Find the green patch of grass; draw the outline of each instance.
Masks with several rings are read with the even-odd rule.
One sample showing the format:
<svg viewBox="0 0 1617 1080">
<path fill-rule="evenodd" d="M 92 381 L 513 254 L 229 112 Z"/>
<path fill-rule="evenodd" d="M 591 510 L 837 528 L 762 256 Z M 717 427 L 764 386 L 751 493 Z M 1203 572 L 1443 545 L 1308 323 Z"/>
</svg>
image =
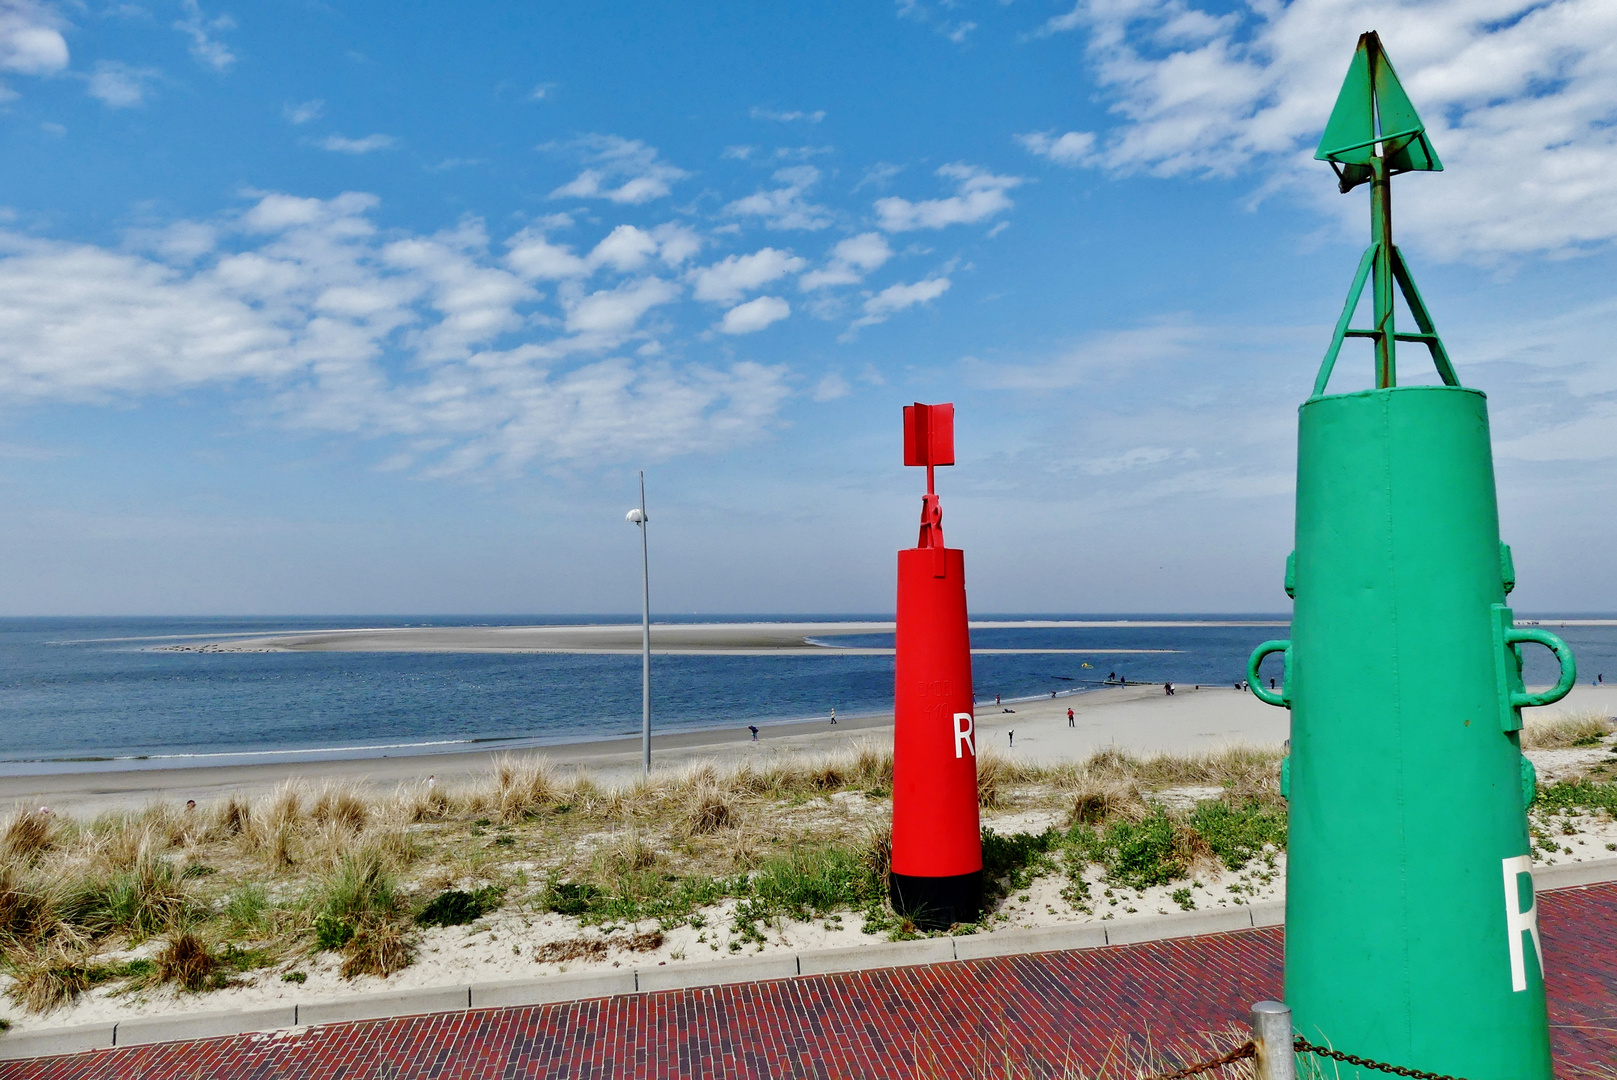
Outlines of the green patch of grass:
<svg viewBox="0 0 1617 1080">
<path fill-rule="evenodd" d="M 985 898 L 990 905 L 1012 892 L 1024 889 L 1036 878 L 1056 869 L 1055 854 L 1062 845 L 1063 837 L 1056 829 L 1048 829 L 1039 834 L 1021 833 L 1005 836 L 985 827 L 981 836 L 984 876 Z"/>
<path fill-rule="evenodd" d="M 755 896 L 774 910 L 800 918 L 850 907 L 859 908 L 871 897 L 880 895 L 880 890 L 869 869 L 857 853 L 847 849 L 833 847 L 795 851 L 790 854 L 766 861 L 750 879 Z"/>
<path fill-rule="evenodd" d="M 548 909 L 559 914 L 575 916 L 583 916 L 589 911 L 591 904 L 598 896 L 600 891 L 588 883 L 562 880 L 553 882 L 547 887 L 545 895 L 545 904 Z"/>
<path fill-rule="evenodd" d="M 415 922 L 419 925 L 441 926 L 445 927 L 468 924 L 497 908 L 503 899 L 503 889 L 490 885 L 469 891 L 455 889 L 444 891 L 423 906 L 415 915 Z"/>
<path fill-rule="evenodd" d="M 387 920 L 402 913 L 405 904 L 394 877 L 373 854 L 364 853 L 344 859 L 317 899 L 314 923 L 316 946 L 322 950 L 342 949 L 353 940 L 357 928 L 362 921 Z"/>
<path fill-rule="evenodd" d="M 280 962 L 281 957 L 271 950 L 264 948 L 244 948 L 228 942 L 218 954 L 217 959 L 222 967 L 234 972 L 245 972 L 273 966 Z"/>
<path fill-rule="evenodd" d="M 117 872 L 107 878 L 87 883 L 63 905 L 67 920 L 96 936 L 125 932 L 138 939 L 162 933 L 182 922 L 192 910 L 192 905 L 182 886 L 182 876 L 167 859 L 143 856 L 131 869 Z"/>
<path fill-rule="evenodd" d="M 264 888 L 257 884 L 249 883 L 228 897 L 221 913 L 231 928 L 239 932 L 258 929 L 267 922 L 270 911 L 270 904 Z"/>
<path fill-rule="evenodd" d="M 134 958 L 114 963 L 90 965 L 86 970 L 91 983 L 96 984 L 115 981 L 127 981 L 138 984 L 145 984 L 153 981 L 158 971 L 158 964 L 150 958 Z"/>
<path fill-rule="evenodd" d="M 1184 875 L 1185 866 L 1178 852 L 1175 824 L 1165 809 L 1159 806 L 1139 822 L 1113 821 L 1097 839 L 1091 853 L 1105 866 L 1109 879 L 1134 889 L 1166 884 Z"/>
<path fill-rule="evenodd" d="M 1187 886 L 1174 890 L 1169 897 L 1184 911 L 1195 910 L 1196 905 L 1192 896 L 1191 889 Z"/>
<path fill-rule="evenodd" d="M 287 983 L 302 984 L 307 981 L 307 973 L 303 971 L 289 971 L 282 974 L 281 981 Z"/>
<path fill-rule="evenodd" d="M 1535 806 L 1547 812 L 1560 812 L 1601 809 L 1617 814 L 1617 783 L 1611 783 L 1582 779 L 1570 781 L 1564 781 L 1540 787 Z"/>
<path fill-rule="evenodd" d="M 1251 799 L 1238 807 L 1216 799 L 1199 802 L 1188 817 L 1188 824 L 1197 831 L 1229 870 L 1240 870 L 1268 845 L 1284 850 L 1287 837 L 1287 819 L 1284 810 Z"/>
</svg>

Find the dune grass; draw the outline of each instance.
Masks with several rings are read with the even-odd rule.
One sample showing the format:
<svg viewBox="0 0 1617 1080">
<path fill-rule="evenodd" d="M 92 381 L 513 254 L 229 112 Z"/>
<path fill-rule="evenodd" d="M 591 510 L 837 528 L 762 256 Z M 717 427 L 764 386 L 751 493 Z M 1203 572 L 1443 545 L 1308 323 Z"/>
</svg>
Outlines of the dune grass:
<svg viewBox="0 0 1617 1080">
<path fill-rule="evenodd" d="M 735 941 L 763 942 L 765 929 L 792 921 L 860 911 L 870 932 L 913 932 L 886 907 L 892 756 L 868 744 L 840 755 L 657 774 L 648 782 L 612 788 L 532 759 L 504 758 L 484 781 L 460 786 L 413 783 L 388 791 L 352 786 L 287 784 L 258 799 L 230 798 L 188 811 L 164 803 L 84 821 L 32 810 L 0 822 L 0 964 L 9 997 L 29 1010 L 48 1010 L 108 983 L 127 989 L 163 985 L 193 992 L 228 985 L 261 967 L 294 981 L 311 954 L 334 952 L 344 977 L 385 976 L 409 964 L 431 927 L 465 926 L 500 909 L 570 917 L 603 933 L 650 934 L 697 921 L 716 904 L 733 901 Z M 1098 864 L 1120 884 L 1166 881 L 1216 860 L 1230 866 L 1284 843 L 1284 812 L 1274 791 L 1278 755 L 1266 749 L 1234 748 L 1209 755 L 1137 757 L 1111 750 L 1080 763 L 1042 769 L 984 753 L 979 762 L 979 802 L 987 809 L 1045 808 L 1062 823 L 1040 835 L 983 835 L 992 899 L 1043 875 L 1062 872 L 1081 884 L 1082 868 Z M 1152 793 L 1189 784 L 1223 792 L 1189 810 L 1169 810 Z"/>
</svg>

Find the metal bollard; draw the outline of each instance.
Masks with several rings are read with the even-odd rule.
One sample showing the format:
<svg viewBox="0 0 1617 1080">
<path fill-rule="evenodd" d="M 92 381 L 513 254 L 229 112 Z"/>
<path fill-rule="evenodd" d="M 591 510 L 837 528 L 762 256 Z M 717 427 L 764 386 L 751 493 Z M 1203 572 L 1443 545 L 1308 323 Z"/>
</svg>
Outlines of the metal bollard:
<svg viewBox="0 0 1617 1080">
<path fill-rule="evenodd" d="M 1253 1039 L 1256 1047 L 1256 1080 L 1295 1080 L 1296 1074 L 1291 1010 L 1286 1004 L 1274 1001 L 1260 1001 L 1251 1007 Z"/>
</svg>

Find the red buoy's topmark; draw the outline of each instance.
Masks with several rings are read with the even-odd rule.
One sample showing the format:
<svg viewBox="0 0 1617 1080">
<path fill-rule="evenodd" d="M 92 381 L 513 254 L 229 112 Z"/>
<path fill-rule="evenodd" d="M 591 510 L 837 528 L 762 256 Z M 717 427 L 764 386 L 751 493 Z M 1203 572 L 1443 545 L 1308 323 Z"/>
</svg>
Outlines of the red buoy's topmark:
<svg viewBox="0 0 1617 1080">
<path fill-rule="evenodd" d="M 962 551 L 944 546 L 941 505 L 935 492 L 934 467 L 954 464 L 953 404 L 917 405 L 904 408 L 905 465 L 928 468 L 917 547 L 898 552 L 893 813 L 891 896 L 894 908 L 924 929 L 943 929 L 955 923 L 976 921 L 982 913 L 982 860 L 977 798 L 975 717 Z"/>
</svg>

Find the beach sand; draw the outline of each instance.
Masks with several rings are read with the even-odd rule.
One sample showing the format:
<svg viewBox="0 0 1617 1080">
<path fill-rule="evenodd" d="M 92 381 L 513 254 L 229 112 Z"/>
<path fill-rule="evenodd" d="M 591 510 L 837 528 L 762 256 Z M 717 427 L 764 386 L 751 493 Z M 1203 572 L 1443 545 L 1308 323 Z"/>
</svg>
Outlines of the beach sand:
<svg viewBox="0 0 1617 1080">
<path fill-rule="evenodd" d="M 210 801 L 232 795 L 260 796 L 286 780 L 347 781 L 384 788 L 432 775 L 441 784 L 486 777 L 498 757 L 545 758 L 564 771 L 584 770 L 600 783 L 629 783 L 639 776 L 641 743 L 637 736 L 516 750 L 495 750 L 308 762 L 107 771 L 0 777 L 0 806 L 39 805 L 80 816 L 118 809 L 132 809 L 158 799 Z M 1032 700 L 980 703 L 977 712 L 980 746 L 1019 760 L 1042 763 L 1082 759 L 1109 745 L 1140 752 L 1212 749 L 1230 743 L 1280 743 L 1288 736 L 1288 713 L 1232 688 L 1180 688 L 1169 698 L 1160 684 L 1141 684 Z M 743 724 L 725 729 L 654 735 L 653 770 L 680 770 L 703 761 L 726 765 L 743 761 L 836 752 L 864 740 L 891 742 L 893 721 L 891 713 L 841 718 L 836 726 L 820 721 L 761 724 L 757 743 Z M 1066 709 L 1073 708 L 1076 727 L 1067 727 Z"/>
<path fill-rule="evenodd" d="M 257 796 L 288 780 L 353 782 L 383 788 L 433 775 L 442 784 L 486 777 L 498 757 L 545 758 L 564 771 L 580 770 L 605 783 L 631 783 L 640 773 L 640 739 L 635 736 L 519 750 L 496 750 L 344 760 L 163 769 L 138 769 L 0 777 L 0 807 L 41 804 L 76 816 L 136 807 L 161 799 L 209 801 L 232 795 Z M 1235 743 L 1278 744 L 1288 739 L 1290 713 L 1230 687 L 1178 686 L 1170 698 L 1159 684 L 1141 684 L 1032 700 L 980 703 L 977 710 L 978 746 L 1014 759 L 1043 765 L 1082 759 L 1110 745 L 1139 753 L 1208 750 Z M 744 724 L 725 729 L 662 734 L 653 737 L 653 769 L 677 771 L 708 760 L 720 765 L 840 751 L 864 739 L 891 744 L 892 714 L 840 718 L 835 727 L 824 721 L 761 724 L 756 743 Z M 1617 688 L 1580 686 L 1558 705 L 1528 711 L 1530 719 L 1590 710 L 1617 716 Z M 1074 727 L 1067 727 L 1066 709 L 1074 710 Z"/>
</svg>

